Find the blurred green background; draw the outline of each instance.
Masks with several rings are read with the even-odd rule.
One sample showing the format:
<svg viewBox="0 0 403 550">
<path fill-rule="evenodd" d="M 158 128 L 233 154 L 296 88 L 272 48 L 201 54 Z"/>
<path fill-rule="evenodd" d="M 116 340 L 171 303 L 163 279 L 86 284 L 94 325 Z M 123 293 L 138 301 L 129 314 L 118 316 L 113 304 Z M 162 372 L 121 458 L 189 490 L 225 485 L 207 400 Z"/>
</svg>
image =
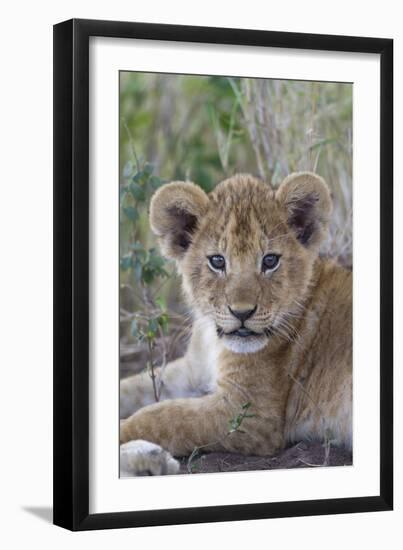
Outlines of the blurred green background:
<svg viewBox="0 0 403 550">
<path fill-rule="evenodd" d="M 159 351 L 161 338 L 171 343 L 188 322 L 183 320 L 184 309 L 173 265 L 160 257 L 148 225 L 147 213 L 150 196 L 160 185 L 173 180 L 192 180 L 208 192 L 223 179 L 237 172 L 247 172 L 260 177 L 276 188 L 291 171 L 310 170 L 322 175 L 330 186 L 334 203 L 334 211 L 328 240 L 323 245 L 322 253 L 337 258 L 346 266 L 352 266 L 352 84 L 338 83 L 255 79 L 120 72 L 120 176 L 121 220 L 120 235 L 121 272 L 121 361 L 130 361 L 150 337 L 161 362 L 161 353 L 170 356 L 177 354 L 176 348 Z"/>
</svg>

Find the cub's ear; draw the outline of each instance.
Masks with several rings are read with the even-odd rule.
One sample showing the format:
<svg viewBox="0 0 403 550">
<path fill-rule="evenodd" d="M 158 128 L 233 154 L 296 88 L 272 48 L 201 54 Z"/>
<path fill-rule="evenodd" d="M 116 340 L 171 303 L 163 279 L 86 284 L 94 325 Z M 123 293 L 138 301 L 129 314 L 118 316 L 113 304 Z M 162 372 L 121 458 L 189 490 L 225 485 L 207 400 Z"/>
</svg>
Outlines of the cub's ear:
<svg viewBox="0 0 403 550">
<path fill-rule="evenodd" d="M 150 208 L 150 222 L 152 230 L 159 238 L 161 249 L 163 253 L 166 257 L 178 260 L 182 258 L 189 246 L 200 219 L 206 211 L 208 206 L 209 200 L 206 193 L 198 186 L 190 182 L 173 182 L 163 186 L 156 192 L 151 201 Z"/>
<path fill-rule="evenodd" d="M 322 178 L 314 173 L 306 172 L 300 172 L 289 175 L 281 184 L 276 193 L 276 199 L 286 210 L 289 225 L 295 232 L 297 238 L 301 244 L 308 248 L 318 246 L 326 234 L 327 229 L 332 209 L 332 202 L 328 186 Z"/>
</svg>

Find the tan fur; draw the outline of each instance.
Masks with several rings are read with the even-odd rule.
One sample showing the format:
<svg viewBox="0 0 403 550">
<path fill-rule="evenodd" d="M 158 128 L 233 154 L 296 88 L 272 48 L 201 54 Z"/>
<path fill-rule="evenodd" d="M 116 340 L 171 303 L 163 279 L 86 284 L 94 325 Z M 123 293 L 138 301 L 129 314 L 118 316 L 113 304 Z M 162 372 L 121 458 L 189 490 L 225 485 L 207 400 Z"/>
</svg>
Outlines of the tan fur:
<svg viewBox="0 0 403 550">
<path fill-rule="evenodd" d="M 325 235 L 331 211 L 331 200 L 327 186 L 320 177 L 310 173 L 299 173 L 288 176 L 276 193 L 266 184 L 248 175 L 237 175 L 221 183 L 208 196 L 194 184 L 177 182 L 165 186 L 153 196 L 150 215 L 151 224 L 166 255 L 175 259 L 183 279 L 184 290 L 195 317 L 191 342 L 185 356 L 169 365 L 165 371 L 162 402 L 150 404 L 151 382 L 147 373 L 122 381 L 121 417 L 132 415 L 121 423 L 121 442 L 144 439 L 158 444 L 176 456 L 187 455 L 196 447 L 208 445 L 206 450 L 226 450 L 248 454 L 269 455 L 283 447 L 288 441 L 329 438 L 351 447 L 352 411 L 352 275 L 336 263 L 319 257 L 320 244 Z M 245 327 L 258 335 L 244 338 L 227 334 L 239 328 L 241 323 L 229 310 L 252 309 L 256 306 L 256 311 L 245 323 Z M 268 253 L 281 255 L 279 266 L 274 272 L 262 273 L 262 257 Z M 247 412 L 254 416 L 244 418 L 240 430 L 229 433 L 229 421 L 238 415 L 246 403 L 251 403 Z M 218 273 L 209 268 L 207 257 L 222 254 L 226 261 L 226 271 Z"/>
</svg>

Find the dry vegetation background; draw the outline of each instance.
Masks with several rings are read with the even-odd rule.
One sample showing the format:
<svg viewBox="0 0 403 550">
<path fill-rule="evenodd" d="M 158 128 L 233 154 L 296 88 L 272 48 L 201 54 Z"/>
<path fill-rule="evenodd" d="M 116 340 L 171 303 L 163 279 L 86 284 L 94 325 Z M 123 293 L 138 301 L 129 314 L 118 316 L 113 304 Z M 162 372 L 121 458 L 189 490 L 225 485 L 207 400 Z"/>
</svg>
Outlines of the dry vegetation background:
<svg viewBox="0 0 403 550">
<path fill-rule="evenodd" d="M 223 179 L 237 172 L 247 172 L 259 176 L 274 187 L 278 186 L 284 177 L 293 171 L 310 170 L 323 176 L 331 188 L 334 204 L 334 211 L 328 240 L 323 245 L 322 253 L 337 258 L 348 267 L 352 267 L 352 84 L 335 83 L 156 74 L 124 72 L 120 76 L 120 182 L 121 216 L 120 238 L 121 378 L 147 368 L 153 381 L 155 398 L 159 398 L 160 380 L 156 369 L 182 353 L 191 327 L 191 321 L 180 296 L 180 282 L 176 276 L 173 265 L 160 256 L 148 224 L 147 214 L 150 197 L 155 190 L 166 182 L 174 180 L 191 180 L 208 192 Z"/>
</svg>

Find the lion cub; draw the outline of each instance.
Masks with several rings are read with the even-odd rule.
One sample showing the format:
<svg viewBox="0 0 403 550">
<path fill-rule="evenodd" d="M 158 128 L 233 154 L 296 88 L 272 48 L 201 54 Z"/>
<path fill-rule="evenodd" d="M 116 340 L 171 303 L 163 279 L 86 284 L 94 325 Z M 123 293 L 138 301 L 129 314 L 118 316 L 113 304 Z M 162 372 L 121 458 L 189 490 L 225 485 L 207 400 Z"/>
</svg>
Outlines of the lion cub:
<svg viewBox="0 0 403 550">
<path fill-rule="evenodd" d="M 163 186 L 152 198 L 150 214 L 151 226 L 166 257 L 175 259 L 182 278 L 184 291 L 195 317 L 191 340 L 185 356 L 169 364 L 164 373 L 161 402 L 153 402 L 152 384 L 147 372 L 125 379 L 121 383 L 121 449 L 131 474 L 175 472 L 172 456 L 188 456 L 196 447 L 207 446 L 206 450 L 235 452 L 258 455 L 271 455 L 293 440 L 330 438 L 350 448 L 352 443 L 352 274 L 335 263 L 319 258 L 319 247 L 326 234 L 332 206 L 329 190 L 323 179 L 313 173 L 303 172 L 287 176 L 276 192 L 265 183 L 249 175 L 237 175 L 221 182 L 209 195 L 193 183 L 175 182 Z M 163 448 L 159 467 L 147 468 L 148 441 Z M 247 404 L 248 412 L 242 423 L 242 430 L 229 430 L 229 423 Z M 154 447 L 152 463 L 157 453 Z"/>
</svg>

